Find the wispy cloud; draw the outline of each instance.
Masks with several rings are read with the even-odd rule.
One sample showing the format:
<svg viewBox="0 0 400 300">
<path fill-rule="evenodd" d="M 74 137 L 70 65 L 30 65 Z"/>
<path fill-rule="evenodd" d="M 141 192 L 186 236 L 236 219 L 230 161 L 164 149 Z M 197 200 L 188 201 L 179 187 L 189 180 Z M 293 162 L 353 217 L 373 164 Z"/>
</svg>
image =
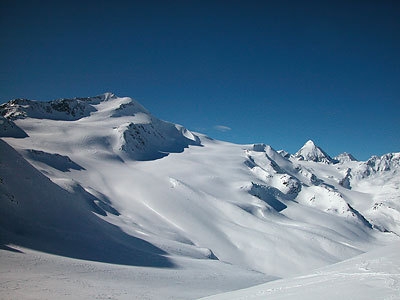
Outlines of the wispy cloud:
<svg viewBox="0 0 400 300">
<path fill-rule="evenodd" d="M 231 128 L 227 126 L 221 125 L 216 125 L 215 127 L 214 125 L 214 129 L 222 132 L 226 132 L 231 130 Z"/>
</svg>

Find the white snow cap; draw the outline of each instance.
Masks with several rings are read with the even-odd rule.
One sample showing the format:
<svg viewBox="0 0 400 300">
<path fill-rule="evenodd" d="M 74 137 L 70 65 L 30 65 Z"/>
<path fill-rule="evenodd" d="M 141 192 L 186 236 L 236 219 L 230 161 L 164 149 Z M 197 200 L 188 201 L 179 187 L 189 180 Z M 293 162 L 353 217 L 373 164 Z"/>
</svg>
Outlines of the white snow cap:
<svg viewBox="0 0 400 300">
<path fill-rule="evenodd" d="M 301 160 L 305 160 L 310 161 L 328 163 L 333 163 L 335 162 L 326 152 L 316 145 L 315 144 L 312 140 L 308 140 L 298 152 L 296 152 L 295 157 Z"/>
<path fill-rule="evenodd" d="M 338 161 L 338 162 L 343 164 L 344 163 L 352 161 L 358 161 L 352 154 L 345 152 L 343 153 L 342 153 L 336 156 L 334 159 Z"/>
<path fill-rule="evenodd" d="M 106 100 L 118 98 L 115 94 L 110 92 L 107 92 L 102 95 L 103 97 L 104 95 L 104 100 Z"/>
</svg>

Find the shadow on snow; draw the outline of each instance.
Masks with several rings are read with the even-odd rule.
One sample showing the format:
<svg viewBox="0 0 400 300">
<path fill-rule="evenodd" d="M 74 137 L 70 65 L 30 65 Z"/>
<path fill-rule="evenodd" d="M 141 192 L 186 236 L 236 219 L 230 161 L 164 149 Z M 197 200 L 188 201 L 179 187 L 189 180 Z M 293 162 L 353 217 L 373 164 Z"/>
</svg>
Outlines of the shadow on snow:
<svg viewBox="0 0 400 300">
<path fill-rule="evenodd" d="M 53 254 L 72 258 L 109 263 L 126 265 L 169 268 L 175 266 L 166 256 L 164 251 L 148 242 L 136 237 L 128 235 L 118 227 L 109 223 L 93 213 L 94 209 L 94 196 L 79 189 L 73 193 L 68 192 L 51 181 L 28 163 L 25 159 L 6 143 L 0 139 L 0 249 L 11 251 L 15 250 L 10 245 L 15 245 Z"/>
</svg>

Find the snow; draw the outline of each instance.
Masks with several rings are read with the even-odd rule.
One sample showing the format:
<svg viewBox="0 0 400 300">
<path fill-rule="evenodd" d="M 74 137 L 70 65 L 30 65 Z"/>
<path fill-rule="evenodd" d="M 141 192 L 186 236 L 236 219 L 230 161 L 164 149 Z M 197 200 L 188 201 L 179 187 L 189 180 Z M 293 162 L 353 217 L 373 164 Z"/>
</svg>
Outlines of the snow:
<svg viewBox="0 0 400 300">
<path fill-rule="evenodd" d="M 352 154 L 345 152 L 340 154 L 334 158 L 336 160 L 340 163 L 346 163 L 352 161 L 357 161 L 357 160 Z"/>
<path fill-rule="evenodd" d="M 299 158 L 300 159 L 310 161 L 328 163 L 333 163 L 334 161 L 326 152 L 316 145 L 315 144 L 312 140 L 308 140 L 301 149 L 297 152 L 296 151 L 295 157 Z"/>
<path fill-rule="evenodd" d="M 239 288 L 265 282 L 275 278 L 248 270 L 244 270 L 233 265 L 223 264 L 214 260 L 199 260 L 184 258 L 174 258 L 173 263 L 180 266 L 179 268 L 148 268 L 137 266 L 120 265 L 81 260 L 34 251 L 24 248 L 13 246 L 6 250 L 0 250 L 0 293 L 1 299 L 55 299 L 114 299 L 193 299 L 207 295 L 217 294 L 232 289 L 232 287 Z"/>
<path fill-rule="evenodd" d="M 17 126 L 16 126 L 14 122 L 0 115 L 0 137 L 9 137 L 22 138 L 27 137 L 27 134 L 21 129 Z"/>
<path fill-rule="evenodd" d="M 274 281 L 261 285 L 241 290 L 204 298 L 204 300 L 222 300 L 227 299 L 231 300 L 240 299 L 269 299 L 273 300 L 278 299 L 307 299 L 311 300 L 316 299 L 398 299 L 400 295 L 400 251 L 400 243 L 395 243 L 392 245 L 380 248 L 348 260 L 323 268 L 315 270 L 311 273 L 296 277 Z"/>
<path fill-rule="evenodd" d="M 364 162 L 344 159 L 338 163 L 310 140 L 295 156 L 276 150 L 267 144 L 240 145 L 214 140 L 176 124 L 159 120 L 135 100 L 108 93 L 90 98 L 65 99 L 46 103 L 24 100 L 13 101 L 0 107 L 0 112 L 11 125 L 4 130 L 0 144 L 0 260 L 1 266 L 1 298 L 75 298 L 77 287 L 86 287 L 80 298 L 110 297 L 120 299 L 191 299 L 242 288 L 277 279 L 286 280 L 382 247 L 397 240 L 400 233 L 399 153 L 394 153 Z M 29 266 L 19 284 L 14 283 L 24 267 Z M 11 129 L 16 127 L 27 134 L 24 138 Z"/>
</svg>

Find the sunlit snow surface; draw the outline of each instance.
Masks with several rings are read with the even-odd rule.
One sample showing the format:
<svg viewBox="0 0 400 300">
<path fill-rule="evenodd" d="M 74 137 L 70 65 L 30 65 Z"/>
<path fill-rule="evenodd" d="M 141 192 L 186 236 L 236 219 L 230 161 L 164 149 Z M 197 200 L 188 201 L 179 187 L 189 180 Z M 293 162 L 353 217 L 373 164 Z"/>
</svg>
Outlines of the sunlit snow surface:
<svg viewBox="0 0 400 300">
<path fill-rule="evenodd" d="M 263 299 L 275 300 L 280 299 L 306 299 L 310 300 L 325 299 L 352 299 L 356 300 L 371 299 L 399 299 L 400 295 L 400 245 L 398 242 L 389 246 L 374 250 L 368 253 L 360 255 L 340 263 L 316 270 L 305 275 L 292 278 L 282 279 L 246 289 L 213 296 L 205 298 L 203 300 L 225 300 L 252 299 L 256 300 Z"/>
<path fill-rule="evenodd" d="M 289 284 L 291 288 L 282 288 L 278 294 L 290 296 L 293 280 L 317 285 L 315 297 L 324 289 L 325 279 L 341 272 L 333 267 L 329 274 L 314 270 L 371 251 L 371 265 L 375 267 L 373 254 L 395 248 L 379 248 L 399 239 L 400 230 L 399 153 L 372 158 L 367 162 L 357 162 L 345 154 L 334 160 L 310 140 L 295 156 L 282 155 L 266 144 L 240 145 L 213 140 L 203 135 L 191 132 L 182 126 L 159 120 L 131 98 L 106 94 L 92 98 L 65 99 L 43 104 L 26 100 L 18 100 L 2 106 L 0 112 L 9 119 L 3 119 L 0 164 L 0 246 L 0 289 L 1 298 L 79 298 L 156 299 L 190 299 L 251 286 L 280 278 L 285 281 L 270 282 L 276 292 L 279 284 Z M 380 272 L 394 274 L 384 293 L 389 296 L 398 294 L 398 256 L 388 256 L 393 266 Z M 343 284 L 356 280 L 367 277 L 348 276 Z M 249 295 L 258 294 L 259 290 L 249 290 Z M 301 274 L 300 279 L 287 279 Z M 356 289 L 362 289 L 362 285 L 354 285 Z"/>
</svg>

